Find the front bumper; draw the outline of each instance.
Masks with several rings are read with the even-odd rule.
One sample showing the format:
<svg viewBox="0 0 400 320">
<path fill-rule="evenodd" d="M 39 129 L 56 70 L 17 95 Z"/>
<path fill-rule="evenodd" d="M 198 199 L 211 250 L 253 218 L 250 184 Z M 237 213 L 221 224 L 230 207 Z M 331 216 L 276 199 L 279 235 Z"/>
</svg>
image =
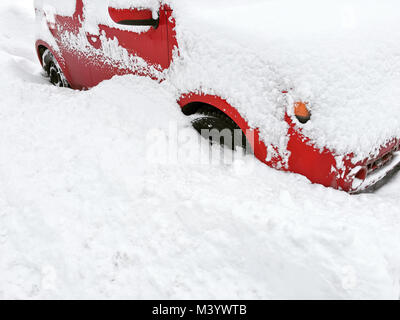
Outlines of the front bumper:
<svg viewBox="0 0 400 320">
<path fill-rule="evenodd" d="M 367 175 L 366 179 L 360 185 L 353 193 L 364 193 L 373 192 L 377 190 L 390 181 L 397 173 L 400 169 L 400 151 L 398 151 L 393 154 L 393 158 L 388 164 L 373 172 Z"/>
</svg>

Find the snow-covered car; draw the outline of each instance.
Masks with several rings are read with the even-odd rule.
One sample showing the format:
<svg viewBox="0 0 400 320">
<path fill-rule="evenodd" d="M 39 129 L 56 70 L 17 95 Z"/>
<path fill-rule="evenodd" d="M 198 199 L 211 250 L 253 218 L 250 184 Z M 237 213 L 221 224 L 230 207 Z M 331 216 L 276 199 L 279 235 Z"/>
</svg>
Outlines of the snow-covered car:
<svg viewBox="0 0 400 320">
<path fill-rule="evenodd" d="M 178 103 L 186 115 L 198 114 L 193 123 L 196 129 L 241 129 L 250 143 L 255 157 L 273 168 L 305 175 L 311 182 L 350 192 L 357 192 L 372 187 L 397 170 L 400 162 L 399 149 L 400 126 L 399 93 L 400 41 L 397 14 L 389 12 L 391 0 L 372 6 L 373 1 L 325 1 L 307 0 L 303 1 L 173 0 L 35 0 L 38 31 L 36 47 L 39 58 L 52 83 L 56 85 L 76 89 L 88 89 L 113 76 L 131 74 L 149 77 L 173 90 Z M 384 21 L 376 19 L 384 11 Z"/>
</svg>

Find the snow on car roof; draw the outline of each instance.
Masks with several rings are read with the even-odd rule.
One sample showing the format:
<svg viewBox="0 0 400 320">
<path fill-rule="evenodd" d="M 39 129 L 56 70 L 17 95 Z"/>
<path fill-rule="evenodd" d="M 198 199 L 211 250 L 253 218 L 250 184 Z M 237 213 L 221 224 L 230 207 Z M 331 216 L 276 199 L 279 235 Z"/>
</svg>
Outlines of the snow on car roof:
<svg viewBox="0 0 400 320">
<path fill-rule="evenodd" d="M 167 76 L 167 82 L 180 90 L 175 95 L 197 89 L 226 98 L 248 121 L 251 126 L 258 127 L 265 142 L 280 146 L 282 151 L 286 149 L 287 124 L 283 121 L 287 105 L 299 100 L 309 102 L 312 114 L 312 120 L 302 126 L 304 133 L 320 147 L 329 147 L 341 154 L 353 152 L 360 158 L 366 157 L 378 147 L 393 137 L 400 137 L 400 4 L 395 0 L 383 0 L 378 3 L 373 0 L 299 0 L 218 0 L 163 0 L 174 9 L 180 54 L 180 58 L 176 58 Z M 97 22 L 106 11 L 102 6 L 129 7 L 144 7 L 158 10 L 159 0 L 96 0 L 96 9 L 99 14 Z M 281 91 L 291 88 L 285 98 Z"/>
</svg>

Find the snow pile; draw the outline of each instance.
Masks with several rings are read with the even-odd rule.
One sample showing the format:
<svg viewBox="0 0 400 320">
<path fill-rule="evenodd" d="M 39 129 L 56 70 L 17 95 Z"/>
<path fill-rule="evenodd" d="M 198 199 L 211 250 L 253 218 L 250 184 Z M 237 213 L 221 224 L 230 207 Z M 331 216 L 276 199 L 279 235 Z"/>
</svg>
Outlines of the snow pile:
<svg viewBox="0 0 400 320">
<path fill-rule="evenodd" d="M 205 142 L 193 143 L 181 138 L 175 140 L 182 155 L 177 163 L 147 157 L 156 132 L 163 132 L 167 143 L 175 138 L 172 127 L 195 141 L 197 136 L 176 104 L 174 95 L 166 84 L 160 87 L 153 81 L 131 77 L 116 78 L 84 93 L 52 87 L 42 75 L 34 50 L 33 21 L 30 1 L 1 1 L 0 10 L 0 191 L 0 298 L 250 298 L 381 298 L 398 299 L 400 295 L 400 247 L 399 176 L 377 194 L 354 196 L 310 184 L 303 177 L 284 173 L 268 168 L 252 158 L 238 155 L 232 164 L 199 164 L 184 161 L 187 154 L 196 159 Z"/>
</svg>

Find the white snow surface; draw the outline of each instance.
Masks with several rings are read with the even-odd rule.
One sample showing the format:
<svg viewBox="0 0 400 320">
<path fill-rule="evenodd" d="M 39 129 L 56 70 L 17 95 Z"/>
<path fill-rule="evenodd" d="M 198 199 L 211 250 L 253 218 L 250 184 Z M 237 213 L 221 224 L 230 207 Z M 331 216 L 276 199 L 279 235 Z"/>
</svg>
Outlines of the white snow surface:
<svg viewBox="0 0 400 320">
<path fill-rule="evenodd" d="M 52 87 L 43 76 L 34 49 L 34 16 L 31 2 L 3 0 L 0 5 L 0 205 L 0 299 L 96 298 L 179 299 L 188 298 L 213 299 L 279 299 L 308 298 L 335 299 L 400 299 L 400 242 L 399 175 L 376 194 L 352 195 L 310 184 L 304 177 L 272 170 L 249 156 L 236 155 L 232 164 L 196 164 L 184 160 L 200 158 L 199 146 L 207 146 L 190 127 L 189 119 L 182 115 L 167 84 L 160 86 L 151 80 L 130 76 L 114 78 L 89 91 L 80 92 Z M 179 139 L 180 161 L 149 161 L 149 145 L 155 132 L 164 132 L 166 138 L 172 139 L 171 127 L 185 133 L 194 143 Z M 395 78 L 396 70 L 389 74 L 381 74 L 383 62 L 368 59 L 368 53 L 361 56 L 366 72 L 359 74 L 360 80 L 376 84 L 385 92 L 380 80 Z M 362 90 L 355 86 L 353 101 L 363 101 Z M 310 95 L 321 98 L 322 92 L 310 90 Z M 384 122 L 387 129 L 397 120 Z M 309 77 L 318 77 L 318 73 L 309 72 Z M 277 54 L 279 49 L 274 47 L 270 49 Z M 332 97 L 325 93 L 327 103 Z M 391 66 L 393 56 L 386 61 Z"/>
</svg>

